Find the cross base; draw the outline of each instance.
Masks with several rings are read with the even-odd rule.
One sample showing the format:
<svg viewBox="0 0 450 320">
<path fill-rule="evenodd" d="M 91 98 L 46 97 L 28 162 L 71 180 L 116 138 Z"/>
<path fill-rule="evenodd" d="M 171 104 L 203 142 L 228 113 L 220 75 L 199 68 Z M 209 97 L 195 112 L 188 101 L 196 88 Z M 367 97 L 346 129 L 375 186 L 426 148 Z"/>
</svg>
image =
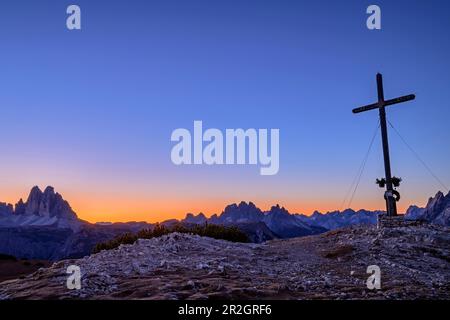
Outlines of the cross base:
<svg viewBox="0 0 450 320">
<path fill-rule="evenodd" d="M 406 227 L 417 226 L 424 224 L 424 221 L 418 220 L 409 220 L 404 218 L 404 215 L 390 216 L 389 216 L 385 214 L 380 214 L 377 218 L 377 227 L 378 229 L 389 228 Z"/>
</svg>

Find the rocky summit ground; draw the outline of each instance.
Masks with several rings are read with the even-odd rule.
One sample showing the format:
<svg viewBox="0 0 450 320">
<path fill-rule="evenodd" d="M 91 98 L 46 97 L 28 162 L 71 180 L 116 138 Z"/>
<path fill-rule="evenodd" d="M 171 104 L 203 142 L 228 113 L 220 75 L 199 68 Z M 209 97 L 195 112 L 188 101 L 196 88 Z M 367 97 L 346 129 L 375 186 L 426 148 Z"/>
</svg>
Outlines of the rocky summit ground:
<svg viewBox="0 0 450 320">
<path fill-rule="evenodd" d="M 250 244 L 234 243 L 191 235 L 176 233 L 149 240 L 138 240 L 134 245 L 123 245 L 115 250 L 105 251 L 81 259 L 61 261 L 24 278 L 0 283 L 0 299 L 7 299 L 318 299 L 450 299 L 450 234 L 448 228 L 426 225 L 378 229 L 374 227 L 355 227 L 332 231 L 324 234 L 286 240 L 275 240 L 260 244 Z M 81 290 L 68 290 L 66 286 L 67 275 L 66 270 L 68 265 L 77 265 L 82 269 Z M 381 270 L 381 290 L 369 290 L 365 284 L 369 276 L 366 272 L 369 265 L 378 265 Z"/>
</svg>

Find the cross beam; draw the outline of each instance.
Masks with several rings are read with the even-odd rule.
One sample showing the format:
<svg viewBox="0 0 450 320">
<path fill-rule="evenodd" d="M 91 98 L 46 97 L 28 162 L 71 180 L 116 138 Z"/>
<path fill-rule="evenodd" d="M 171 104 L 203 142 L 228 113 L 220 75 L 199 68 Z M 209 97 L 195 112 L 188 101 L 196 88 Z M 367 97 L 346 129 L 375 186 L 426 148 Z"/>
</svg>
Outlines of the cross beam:
<svg viewBox="0 0 450 320">
<path fill-rule="evenodd" d="M 387 128 L 385 107 L 396 104 L 413 100 L 415 99 L 415 95 L 408 95 L 385 101 L 384 98 L 383 83 L 382 76 L 379 72 L 376 77 L 377 82 L 378 102 L 376 103 L 353 109 L 352 112 L 356 114 L 357 113 L 363 112 L 375 109 L 379 109 L 380 124 L 382 137 L 382 141 L 384 160 L 386 185 L 386 189 L 384 197 L 386 201 L 387 216 L 396 216 L 397 214 L 396 202 L 399 198 L 394 198 L 394 191 L 391 172 Z"/>
<path fill-rule="evenodd" d="M 388 106 L 404 102 L 410 101 L 415 99 L 415 94 L 410 94 L 412 95 L 408 95 L 388 100 L 384 102 L 383 106 Z M 372 104 L 353 109 L 352 112 L 356 114 L 361 112 L 368 111 L 374 109 L 379 108 L 379 102 Z"/>
</svg>

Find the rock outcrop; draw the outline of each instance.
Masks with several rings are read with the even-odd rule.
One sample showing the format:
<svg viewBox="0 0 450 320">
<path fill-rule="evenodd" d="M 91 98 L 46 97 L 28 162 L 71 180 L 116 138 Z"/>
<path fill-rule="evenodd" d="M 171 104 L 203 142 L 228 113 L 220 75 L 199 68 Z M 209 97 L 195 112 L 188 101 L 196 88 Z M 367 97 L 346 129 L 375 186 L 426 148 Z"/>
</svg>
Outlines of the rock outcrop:
<svg viewBox="0 0 450 320">
<path fill-rule="evenodd" d="M 2 214 L 2 207 L 5 207 L 0 204 L 0 227 L 13 227 L 36 226 L 51 226 L 59 228 L 67 228 L 75 231 L 81 226 L 82 222 L 77 216 L 70 206 L 68 202 L 64 200 L 59 193 L 55 193 L 54 188 L 49 186 L 43 192 L 36 186 L 31 189 L 26 203 L 21 198 L 16 204 L 14 210 L 12 210 L 12 205 L 8 203 L 6 212 Z"/>
<path fill-rule="evenodd" d="M 58 217 L 59 219 L 76 220 L 77 216 L 70 206 L 68 202 L 64 200 L 60 194 L 55 192 L 53 187 L 49 186 L 42 192 L 36 185 L 31 191 L 27 201 L 25 204 L 25 214 L 32 215 L 36 215 L 42 217 Z"/>
<path fill-rule="evenodd" d="M 427 204 L 425 208 L 420 208 L 416 206 L 412 206 L 407 210 L 406 217 L 408 219 L 415 219 L 424 220 L 431 223 L 441 225 L 450 226 L 450 192 L 445 196 L 440 190 L 434 197 L 430 197 Z"/>
<path fill-rule="evenodd" d="M 413 205 L 409 207 L 406 212 L 405 215 L 406 218 L 411 220 L 415 220 L 419 219 L 422 215 L 424 210 L 424 208 L 421 208 L 415 205 Z"/>
</svg>

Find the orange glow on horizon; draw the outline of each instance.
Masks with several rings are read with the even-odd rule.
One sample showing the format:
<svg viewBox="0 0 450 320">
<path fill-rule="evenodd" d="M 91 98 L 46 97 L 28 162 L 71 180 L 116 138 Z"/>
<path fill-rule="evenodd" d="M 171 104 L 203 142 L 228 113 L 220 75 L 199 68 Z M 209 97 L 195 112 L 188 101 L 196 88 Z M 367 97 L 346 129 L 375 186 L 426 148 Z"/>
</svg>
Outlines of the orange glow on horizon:
<svg viewBox="0 0 450 320">
<path fill-rule="evenodd" d="M 142 200 L 142 198 L 118 197 L 101 194 L 92 194 L 88 196 L 84 193 L 70 192 L 61 192 L 65 200 L 67 200 L 80 219 L 93 223 L 98 222 L 115 222 L 144 221 L 152 223 L 159 222 L 170 219 L 183 219 L 187 213 L 197 214 L 201 212 L 208 217 L 214 214 L 220 214 L 227 205 L 243 201 L 247 202 L 251 201 L 259 208 L 264 211 L 270 210 L 270 207 L 277 204 L 284 207 L 291 213 L 301 213 L 309 215 L 316 211 L 325 212 L 340 210 L 339 205 L 335 199 L 325 200 L 320 202 L 315 199 L 305 200 L 292 200 L 292 199 L 276 201 L 263 199 L 236 199 L 232 198 L 222 199 L 207 199 L 203 200 L 183 198 L 175 201 L 171 198 L 159 198 L 156 200 Z M 355 210 L 363 209 L 370 210 L 384 210 L 384 201 L 379 199 L 375 201 L 365 200 L 355 201 L 351 207 Z M 2 193 L 2 201 L 15 204 L 21 197 L 26 202 L 26 197 L 17 196 L 16 190 L 10 190 L 7 194 Z M 399 212 L 405 212 L 409 204 L 402 202 L 398 207 Z"/>
<path fill-rule="evenodd" d="M 107 207 L 102 205 L 85 207 L 74 204 L 73 209 L 78 214 L 79 218 L 91 222 L 116 222 L 145 221 L 151 223 L 159 222 L 170 219 L 183 219 L 187 213 L 191 213 L 195 214 L 202 213 L 209 217 L 215 214 L 221 214 L 227 205 L 241 201 L 227 202 L 220 201 L 218 202 L 206 202 L 199 203 L 182 203 L 180 202 L 167 205 L 167 203 L 147 203 L 135 204 L 133 208 L 127 210 L 124 205 Z M 324 213 L 338 210 L 340 209 L 330 205 L 325 205 L 321 206 L 316 204 L 303 205 L 302 207 L 280 203 L 280 206 L 284 206 L 290 213 L 300 213 L 310 215 L 315 211 Z M 376 202 L 361 206 L 351 206 L 356 211 L 363 208 L 366 210 L 385 210 Z M 278 203 L 263 203 L 266 201 L 251 201 L 259 208 L 263 211 L 268 211 L 272 205 L 276 205 Z M 408 206 L 398 206 L 399 212 L 405 212 Z M 98 212 L 93 215 L 92 212 Z"/>
<path fill-rule="evenodd" d="M 170 219 L 183 219 L 187 213 L 197 214 L 201 212 L 209 217 L 215 214 L 221 214 L 227 205 L 234 203 L 239 203 L 240 201 L 229 202 L 219 201 L 183 202 L 173 202 L 169 204 L 165 201 L 156 202 L 126 203 L 125 202 L 105 205 L 100 204 L 88 203 L 84 201 L 74 201 L 72 208 L 77 214 L 79 218 L 93 223 L 98 222 L 116 222 L 145 221 L 151 223 L 159 222 Z M 315 210 L 324 213 L 331 211 L 340 210 L 331 204 L 322 204 L 322 206 L 313 203 L 300 207 L 293 204 L 289 205 L 280 203 L 280 206 L 284 206 L 290 213 L 302 213 L 310 216 Z M 266 201 L 253 201 L 258 208 L 264 211 L 270 210 L 271 206 L 278 203 L 266 203 Z M 362 208 L 369 210 L 381 210 L 378 202 L 374 202 L 363 206 L 357 207 L 353 206 L 354 211 Z M 405 212 L 408 206 L 405 207 L 399 206 L 399 212 Z"/>
</svg>

